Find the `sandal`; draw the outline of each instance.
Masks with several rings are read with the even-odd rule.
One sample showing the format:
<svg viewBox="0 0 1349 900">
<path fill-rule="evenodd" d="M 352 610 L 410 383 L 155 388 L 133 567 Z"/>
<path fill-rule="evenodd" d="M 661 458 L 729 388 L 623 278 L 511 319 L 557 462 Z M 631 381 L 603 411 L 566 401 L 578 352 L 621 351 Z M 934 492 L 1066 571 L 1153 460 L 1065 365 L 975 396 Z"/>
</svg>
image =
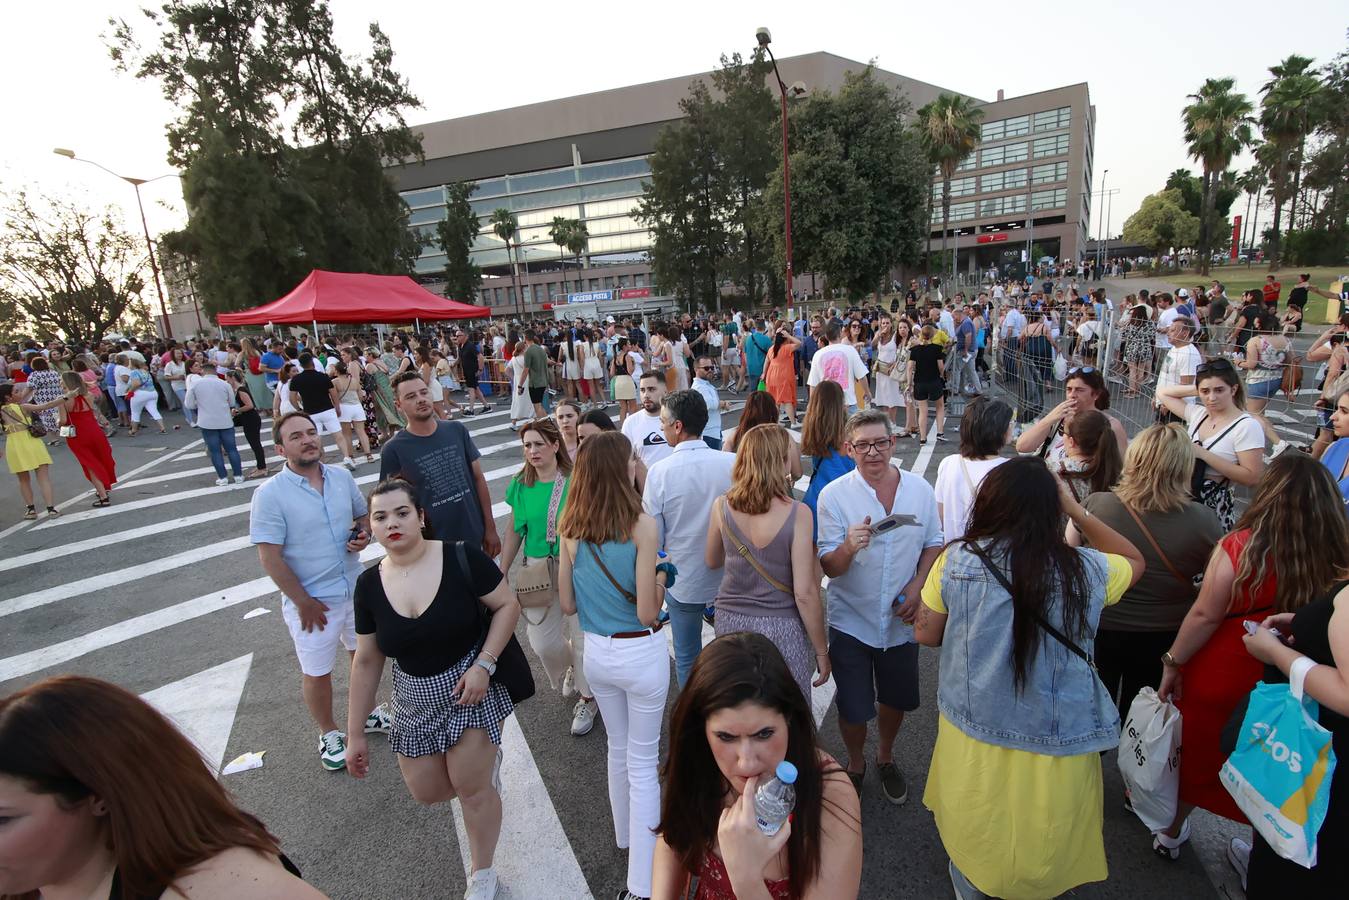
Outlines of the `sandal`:
<svg viewBox="0 0 1349 900">
<path fill-rule="evenodd" d="M 26 512 L 23 518 L 26 520 L 33 520 L 37 519 L 37 513 L 34 505 L 28 505 L 26 508 Z"/>
<path fill-rule="evenodd" d="M 56 508 L 52 506 L 46 506 L 46 512 L 49 517 L 57 517 L 61 515 L 60 511 Z"/>
<path fill-rule="evenodd" d="M 91 508 L 101 508 L 110 506 L 110 498 L 104 497 L 97 500 L 91 504 Z"/>
</svg>

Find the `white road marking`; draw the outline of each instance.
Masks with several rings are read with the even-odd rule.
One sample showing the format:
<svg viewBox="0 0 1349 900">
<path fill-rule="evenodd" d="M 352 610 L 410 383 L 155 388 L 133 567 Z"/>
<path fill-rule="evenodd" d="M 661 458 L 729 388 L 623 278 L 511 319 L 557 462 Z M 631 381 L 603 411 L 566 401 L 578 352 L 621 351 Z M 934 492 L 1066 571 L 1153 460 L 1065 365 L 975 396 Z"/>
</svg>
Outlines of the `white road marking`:
<svg viewBox="0 0 1349 900">
<path fill-rule="evenodd" d="M 170 719 L 197 748 L 214 773 L 220 771 L 237 711 L 247 680 L 253 657 L 251 653 L 140 695 L 149 703 Z"/>
</svg>

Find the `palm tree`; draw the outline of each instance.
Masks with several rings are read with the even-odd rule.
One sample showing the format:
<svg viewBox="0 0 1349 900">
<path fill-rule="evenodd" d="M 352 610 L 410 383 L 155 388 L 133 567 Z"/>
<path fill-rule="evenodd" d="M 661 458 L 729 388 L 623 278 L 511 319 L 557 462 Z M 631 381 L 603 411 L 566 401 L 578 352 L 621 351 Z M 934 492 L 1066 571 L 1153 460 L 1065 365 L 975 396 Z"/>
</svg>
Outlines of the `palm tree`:
<svg viewBox="0 0 1349 900">
<path fill-rule="evenodd" d="M 1248 202 L 1242 235 L 1242 246 L 1238 248 L 1238 252 L 1244 251 L 1248 245 L 1254 247 L 1258 237 L 1258 232 L 1256 228 L 1259 208 L 1257 200 L 1266 183 L 1266 173 L 1260 165 L 1256 164 L 1244 172 L 1238 179 L 1238 186 L 1248 195 Z M 1247 225 L 1249 225 L 1251 237 L 1249 241 L 1245 238 Z M 1252 206 L 1254 202 L 1255 218 L 1252 218 Z M 1260 145 L 1254 146 L 1258 154 Z"/>
<path fill-rule="evenodd" d="M 1272 191 L 1274 203 L 1274 220 L 1269 263 L 1272 272 L 1280 265 L 1280 240 L 1282 205 L 1289 197 L 1289 175 L 1291 171 L 1293 204 L 1290 208 L 1289 224 L 1292 228 L 1305 139 L 1313 124 L 1311 113 L 1318 100 L 1322 85 L 1318 78 L 1308 72 L 1314 60 L 1294 54 L 1269 70 L 1273 78 L 1262 86 L 1260 125 L 1266 141 L 1275 145 L 1274 167 L 1271 173 Z"/>
<path fill-rule="evenodd" d="M 1203 166 L 1199 250 L 1201 275 L 1209 274 L 1215 200 L 1222 174 L 1228 169 L 1234 156 L 1252 142 L 1253 106 L 1244 94 L 1233 92 L 1235 78 L 1210 78 L 1205 81 L 1198 93 L 1189 95 L 1192 102 L 1183 109 L 1184 134 L 1190 156 Z"/>
<path fill-rule="evenodd" d="M 520 288 L 517 269 L 512 257 L 512 245 L 518 232 L 518 223 L 516 217 L 508 208 L 501 207 L 494 210 L 490 218 L 494 234 L 505 242 L 517 303 L 517 311 L 522 317 L 524 312 L 523 297 Z"/>
<path fill-rule="evenodd" d="M 562 281 L 564 288 L 566 283 L 565 272 L 565 255 L 570 231 L 575 220 L 562 216 L 555 216 L 551 221 L 548 234 L 552 242 L 559 247 L 559 258 L 562 275 Z"/>
<path fill-rule="evenodd" d="M 582 255 L 586 248 L 589 236 L 588 229 L 582 221 L 573 219 L 567 237 L 567 249 L 577 260 L 578 291 L 584 289 L 581 273 L 582 267 Z"/>
<path fill-rule="evenodd" d="M 941 248 L 943 272 L 946 266 L 946 252 L 951 192 L 951 181 L 959 164 L 973 152 L 980 139 L 980 121 L 984 114 L 971 98 L 943 93 L 934 100 L 918 110 L 916 126 L 930 163 L 940 169 L 943 187 L 942 196 L 943 224 Z"/>
</svg>

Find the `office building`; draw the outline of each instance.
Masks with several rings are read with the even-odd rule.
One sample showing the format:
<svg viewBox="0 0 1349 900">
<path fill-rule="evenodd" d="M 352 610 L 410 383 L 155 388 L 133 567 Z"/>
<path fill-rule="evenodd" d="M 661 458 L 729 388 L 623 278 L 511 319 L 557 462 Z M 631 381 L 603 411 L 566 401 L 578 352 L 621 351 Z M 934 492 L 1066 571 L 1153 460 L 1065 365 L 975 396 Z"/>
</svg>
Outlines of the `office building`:
<svg viewBox="0 0 1349 900">
<path fill-rule="evenodd" d="M 411 211 L 411 224 L 421 235 L 434 239 L 437 222 L 444 217 L 444 185 L 469 180 L 478 183 L 471 202 L 482 226 L 471 254 L 486 275 L 479 298 L 469 298 L 506 314 L 518 308 L 504 243 L 493 234 L 488 217 L 500 206 L 515 212 L 519 228 L 519 276 L 526 310 L 539 310 L 574 293 L 595 292 L 643 296 L 651 293 L 650 235 L 635 216 L 659 130 L 681 119 L 679 103 L 702 73 L 415 126 L 422 137 L 425 161 L 388 169 Z M 998 262 L 1029 225 L 1036 244 L 1053 256 L 1076 254 L 1085 240 L 1089 210 L 1090 151 L 1094 117 L 1084 84 L 984 104 L 984 139 L 978 152 L 965 162 L 954 184 L 950 226 L 962 269 Z M 810 90 L 838 91 L 847 72 L 863 70 L 865 64 L 821 52 L 778 60 L 785 82 L 804 81 Z M 555 216 L 584 221 L 590 237 L 579 259 L 553 242 L 548 230 Z M 876 77 L 905 94 L 915 110 L 944 91 L 935 85 L 878 69 Z M 433 288 L 445 255 L 431 242 L 417 261 L 416 274 Z M 938 192 L 931 247 L 940 247 L 940 205 Z M 798 273 L 798 286 L 809 286 L 809 275 Z"/>
</svg>

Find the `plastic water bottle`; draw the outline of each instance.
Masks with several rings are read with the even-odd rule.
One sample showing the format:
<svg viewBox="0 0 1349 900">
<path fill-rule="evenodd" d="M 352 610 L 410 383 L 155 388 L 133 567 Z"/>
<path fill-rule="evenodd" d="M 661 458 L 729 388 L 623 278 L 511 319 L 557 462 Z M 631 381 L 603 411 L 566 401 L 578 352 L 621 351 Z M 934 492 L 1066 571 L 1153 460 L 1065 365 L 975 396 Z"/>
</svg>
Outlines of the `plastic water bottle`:
<svg viewBox="0 0 1349 900">
<path fill-rule="evenodd" d="M 789 761 L 783 761 L 776 766 L 775 777 L 758 786 L 754 799 L 756 822 L 761 832 L 770 836 L 775 835 L 793 812 L 796 797 L 794 784 L 798 776 L 797 768 Z"/>
</svg>

